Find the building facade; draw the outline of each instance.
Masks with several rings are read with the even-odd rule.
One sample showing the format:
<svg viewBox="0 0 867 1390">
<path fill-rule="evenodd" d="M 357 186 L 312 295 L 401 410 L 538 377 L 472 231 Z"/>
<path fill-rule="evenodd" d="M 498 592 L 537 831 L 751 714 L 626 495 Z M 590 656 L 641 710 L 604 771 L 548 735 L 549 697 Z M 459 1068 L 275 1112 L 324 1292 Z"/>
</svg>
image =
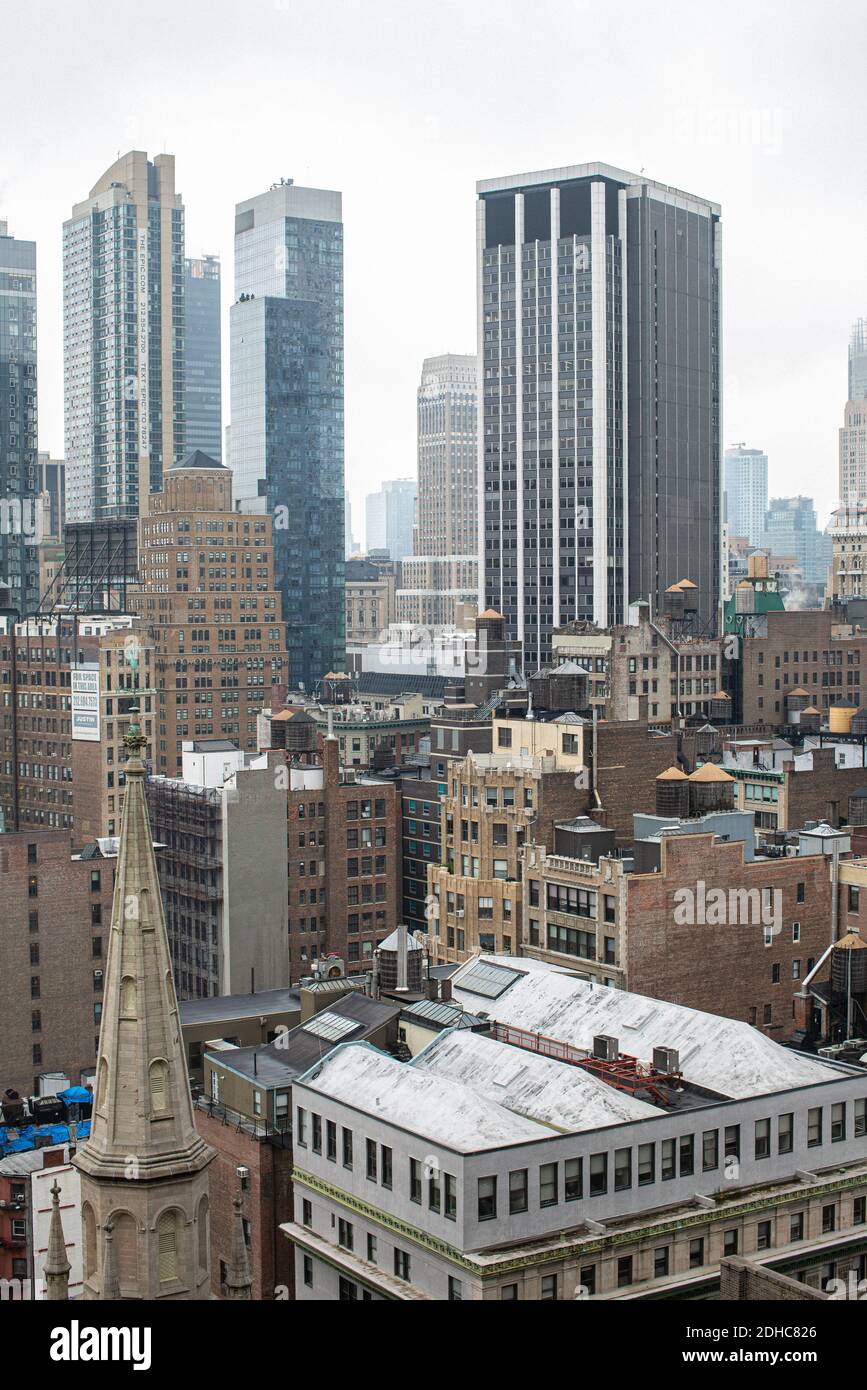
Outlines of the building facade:
<svg viewBox="0 0 867 1390">
<path fill-rule="evenodd" d="M 413 479 L 397 479 L 384 482 L 379 491 L 368 495 L 366 501 L 366 517 L 365 542 L 366 550 L 385 553 L 392 560 L 399 561 L 413 553 L 413 535 L 416 518 L 417 484 Z"/>
<path fill-rule="evenodd" d="M 243 750 L 257 751 L 256 722 L 259 711 L 271 701 L 271 687 L 284 685 L 288 660 L 280 597 L 275 580 L 275 556 L 270 515 L 239 515 L 233 508 L 232 473 L 199 451 L 168 470 L 163 488 L 152 497 L 150 511 L 140 524 L 138 584 L 128 592 L 129 609 L 138 615 L 155 648 L 157 725 L 153 770 L 170 777 L 180 774 L 184 740 L 215 737 L 230 740 Z"/>
<path fill-rule="evenodd" d="M 724 458 L 725 478 L 726 517 L 730 535 L 734 537 L 746 537 L 753 546 L 762 545 L 768 501 L 768 457 L 762 450 L 748 448 L 739 444 L 726 449 Z"/>
<path fill-rule="evenodd" d="M 199 450 L 220 462 L 222 458 L 221 359 L 221 270 L 219 257 L 209 255 L 185 261 L 185 345 L 184 406 L 187 452 Z"/>
<path fill-rule="evenodd" d="M 146 515 L 149 494 L 161 487 L 163 472 L 185 453 L 184 207 L 176 188 L 174 155 L 162 154 L 150 160 L 144 151 L 132 151 L 119 158 L 95 184 L 86 200 L 75 205 L 63 228 L 64 406 L 67 476 L 67 516 L 71 522 Z"/>
<path fill-rule="evenodd" d="M 550 660 L 550 630 L 576 618 L 593 619 L 601 628 L 624 620 L 627 602 L 643 596 L 659 611 L 666 588 L 686 575 L 698 586 L 702 622 L 715 623 L 720 589 L 720 377 L 719 373 L 720 209 L 713 203 L 601 164 L 484 181 L 478 185 L 478 279 L 480 575 L 479 604 L 505 614 L 510 633 L 523 643 L 526 668 L 534 669 Z M 659 306 L 667 306 L 662 331 Z M 675 499 L 689 497 L 687 510 Z"/>
<path fill-rule="evenodd" d="M 765 522 L 764 546 L 771 552 L 771 568 L 774 569 L 774 557 L 793 557 L 800 570 L 805 585 L 825 586 L 828 579 L 828 570 L 831 560 L 831 539 L 818 529 L 816 513 L 812 498 L 800 497 L 771 499 Z"/>
<path fill-rule="evenodd" d="M 844 422 L 839 432 L 839 496 L 841 503 L 856 507 L 867 495 L 867 398 L 862 397 L 848 401 L 844 409 Z"/>
<path fill-rule="evenodd" d="M 8 602 L 23 617 L 35 611 L 39 602 L 39 561 L 37 548 L 42 538 L 43 524 L 37 456 L 37 297 L 36 244 L 10 236 L 7 223 L 0 220 L 0 584 L 9 587 Z"/>
<path fill-rule="evenodd" d="M 309 688 L 328 671 L 344 669 L 344 502 L 343 241 L 341 194 L 281 182 L 266 193 L 237 205 L 235 221 L 235 300 L 230 314 L 232 423 L 229 438 L 236 497 L 242 510 L 268 514 L 273 521 L 277 586 L 281 595 L 289 639 L 289 684 Z"/>
</svg>

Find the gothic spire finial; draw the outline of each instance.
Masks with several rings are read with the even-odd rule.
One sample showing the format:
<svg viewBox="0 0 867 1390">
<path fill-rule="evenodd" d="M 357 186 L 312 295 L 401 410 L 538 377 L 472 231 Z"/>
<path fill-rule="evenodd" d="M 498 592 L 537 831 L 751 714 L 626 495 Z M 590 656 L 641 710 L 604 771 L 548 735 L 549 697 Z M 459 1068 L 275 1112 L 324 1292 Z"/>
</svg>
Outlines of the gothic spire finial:
<svg viewBox="0 0 867 1390">
<path fill-rule="evenodd" d="M 44 1268 L 48 1301 L 64 1301 L 68 1300 L 70 1263 L 66 1253 L 66 1247 L 60 1211 L 60 1187 L 56 1179 L 51 1187 L 52 1205 L 47 1253 Z"/>
<path fill-rule="evenodd" d="M 234 1214 L 231 1258 L 226 1276 L 227 1300 L 250 1300 L 252 1296 L 252 1279 L 246 1242 L 244 1232 L 242 1212 L 242 1200 L 239 1193 L 233 1199 Z"/>
</svg>

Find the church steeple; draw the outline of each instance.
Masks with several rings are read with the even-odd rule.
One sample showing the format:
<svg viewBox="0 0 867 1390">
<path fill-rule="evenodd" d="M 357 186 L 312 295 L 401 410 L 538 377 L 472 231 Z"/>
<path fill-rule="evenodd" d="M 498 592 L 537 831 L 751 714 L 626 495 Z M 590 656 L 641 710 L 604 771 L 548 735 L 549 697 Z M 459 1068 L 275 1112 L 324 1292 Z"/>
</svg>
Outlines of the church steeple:
<svg viewBox="0 0 867 1390">
<path fill-rule="evenodd" d="M 60 1210 L 60 1187 L 56 1179 L 51 1188 L 52 1205 L 47 1252 L 43 1270 L 46 1285 L 48 1301 L 63 1301 L 68 1300 L 70 1264 L 68 1260 Z"/>
<path fill-rule="evenodd" d="M 126 785 L 105 977 L 94 1106 L 89 1139 L 78 1148 L 74 1161 L 81 1173 L 86 1298 L 116 1297 L 129 1298 L 201 1298 L 209 1296 L 208 1211 L 207 1167 L 215 1155 L 196 1132 L 160 890 L 145 797 L 145 769 L 140 757 L 145 740 L 137 723 L 131 723 L 127 733 Z"/>
</svg>

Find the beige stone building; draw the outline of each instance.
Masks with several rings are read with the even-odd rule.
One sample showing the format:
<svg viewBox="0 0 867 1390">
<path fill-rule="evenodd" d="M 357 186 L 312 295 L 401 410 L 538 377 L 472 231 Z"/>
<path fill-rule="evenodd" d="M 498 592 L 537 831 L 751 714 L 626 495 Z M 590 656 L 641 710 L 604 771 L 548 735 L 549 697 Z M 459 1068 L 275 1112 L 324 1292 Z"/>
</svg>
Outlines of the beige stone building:
<svg viewBox="0 0 867 1390">
<path fill-rule="evenodd" d="M 858 500 L 835 510 L 828 528 L 833 544 L 832 561 L 829 572 L 826 595 L 829 600 L 843 601 L 853 598 L 867 597 L 867 500 Z"/>
</svg>

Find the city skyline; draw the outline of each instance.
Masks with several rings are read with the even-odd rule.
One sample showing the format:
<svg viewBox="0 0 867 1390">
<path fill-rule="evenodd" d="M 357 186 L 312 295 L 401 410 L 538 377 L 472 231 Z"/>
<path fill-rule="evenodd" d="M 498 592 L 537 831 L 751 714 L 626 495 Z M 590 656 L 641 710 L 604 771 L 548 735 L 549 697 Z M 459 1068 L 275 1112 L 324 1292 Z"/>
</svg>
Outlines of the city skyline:
<svg viewBox="0 0 867 1390">
<path fill-rule="evenodd" d="M 713 197 L 724 206 L 728 231 L 723 322 L 723 440 L 754 439 L 788 472 L 792 492 L 809 492 L 817 458 L 831 464 L 847 383 L 847 342 L 852 323 L 867 309 L 867 292 L 849 272 L 858 262 L 856 230 L 865 195 L 851 184 L 849 138 L 866 99 L 845 64 L 864 27 L 855 6 L 838 9 L 838 45 L 822 72 L 811 71 L 796 105 L 785 76 L 815 45 L 820 17 L 804 4 L 785 7 L 793 22 L 745 52 L 739 38 L 740 5 L 714 24 L 714 60 L 726 85 L 717 103 L 707 102 L 707 83 L 683 69 L 678 23 L 668 26 L 665 52 L 648 75 L 636 66 L 636 89 L 627 101 L 614 103 L 591 63 L 580 129 L 567 117 L 568 91 L 556 77 L 574 42 L 601 54 L 611 47 L 640 53 L 654 22 L 639 6 L 626 5 L 620 18 L 582 3 L 563 8 L 550 78 L 530 72 L 518 110 L 468 141 L 465 130 L 479 108 L 470 75 L 482 56 L 479 19 L 454 13 L 448 33 L 459 38 L 460 60 L 445 72 L 445 28 L 431 36 L 430 73 L 416 71 L 416 39 L 400 22 L 384 55 L 370 51 L 363 93 L 352 65 L 370 37 L 359 14 L 350 10 L 333 30 L 330 60 L 339 74 L 336 119 L 287 141 L 286 130 L 316 99 L 316 44 L 325 16 L 305 3 L 254 7 L 244 16 L 249 49 L 268 74 L 289 45 L 311 59 L 309 77 L 301 74 L 278 120 L 268 80 L 256 81 L 264 108 L 255 125 L 225 117 L 203 95 L 233 81 L 249 61 L 238 54 L 232 4 L 211 5 L 203 31 L 194 5 L 182 16 L 158 2 L 133 61 L 149 71 L 134 117 L 127 100 L 137 72 L 114 72 L 110 36 L 56 7 L 6 20 L 10 41 L 41 45 L 50 100 L 30 120 L 0 181 L 0 215 L 37 246 L 40 283 L 40 449 L 62 455 L 59 227 L 72 204 L 119 148 L 171 149 L 187 213 L 187 256 L 213 252 L 223 263 L 224 380 L 227 375 L 233 203 L 282 175 L 344 192 L 347 229 L 347 483 L 357 515 L 372 484 L 406 475 L 414 455 L 414 394 L 419 363 L 435 351 L 468 352 L 474 349 L 474 272 L 471 239 L 475 180 L 500 173 L 601 159 Z M 79 113 L 71 140 L 58 66 L 85 60 L 99 62 L 105 87 L 98 114 Z M 827 170 L 828 197 L 807 209 L 793 229 L 784 209 L 794 173 L 812 156 Z M 811 262 L 833 218 L 836 262 L 823 281 L 822 305 L 806 306 L 787 286 Z M 193 72 L 170 57 L 155 75 L 151 61 L 162 14 L 178 27 L 178 53 L 191 33 L 204 61 Z M 427 284 L 412 299 L 382 292 L 387 256 L 398 278 L 408 275 L 417 253 L 428 263 Z M 402 64 L 416 79 L 394 78 L 407 113 L 398 130 L 387 118 L 389 96 L 376 90 Z M 508 63 L 517 10 L 504 6 L 504 35 L 494 36 L 490 62 Z M 817 508 L 823 521 L 836 501 L 832 466 L 823 470 Z M 408 214 L 414 230 L 412 251 L 380 233 Z M 188 105 L 172 120 L 164 114 L 180 78 Z M 658 76 L 678 72 L 677 96 L 659 98 Z M 405 181 L 397 177 L 410 164 L 424 170 L 425 179 Z M 373 137 L 379 148 L 374 166 L 360 151 Z M 356 128 L 339 113 L 361 108 L 365 114 Z M 385 379 L 396 403 L 387 410 L 379 385 Z M 798 403 L 809 395 L 814 407 L 803 421 Z M 432 206 L 423 191 L 434 181 L 440 193 Z M 21 77 L 9 74 L 12 101 Z"/>
</svg>

